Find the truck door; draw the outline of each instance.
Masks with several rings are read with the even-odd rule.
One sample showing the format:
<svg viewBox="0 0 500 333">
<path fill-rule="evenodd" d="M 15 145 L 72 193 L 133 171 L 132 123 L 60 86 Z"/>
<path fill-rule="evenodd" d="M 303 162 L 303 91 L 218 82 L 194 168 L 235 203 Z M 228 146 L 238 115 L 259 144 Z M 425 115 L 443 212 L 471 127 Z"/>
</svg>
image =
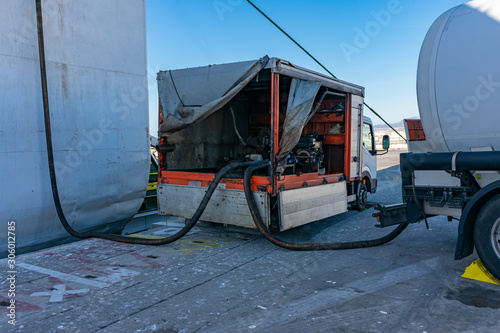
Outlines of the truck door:
<svg viewBox="0 0 500 333">
<path fill-rule="evenodd" d="M 373 127 L 371 123 L 365 122 L 363 124 L 363 137 L 362 144 L 363 154 L 362 158 L 363 164 L 362 169 L 363 179 L 368 178 L 367 187 L 370 192 L 374 193 L 376 188 L 377 168 L 376 149 L 374 139 Z"/>
</svg>

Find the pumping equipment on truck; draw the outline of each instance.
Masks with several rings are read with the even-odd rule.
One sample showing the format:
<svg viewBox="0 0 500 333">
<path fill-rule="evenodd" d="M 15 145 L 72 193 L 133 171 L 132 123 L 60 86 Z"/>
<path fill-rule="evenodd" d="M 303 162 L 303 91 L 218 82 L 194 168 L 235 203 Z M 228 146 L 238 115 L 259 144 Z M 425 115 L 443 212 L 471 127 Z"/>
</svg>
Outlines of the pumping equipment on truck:
<svg viewBox="0 0 500 333">
<path fill-rule="evenodd" d="M 283 231 L 325 218 L 346 212 L 349 204 L 361 209 L 366 205 L 367 193 L 374 193 L 377 187 L 376 170 L 376 153 L 371 121 L 363 115 L 364 88 L 299 67 L 285 60 L 266 57 L 257 60 L 159 72 L 157 76 L 159 95 L 159 136 L 160 166 L 158 182 L 159 214 L 189 218 L 217 171 L 226 165 L 249 161 L 269 160 L 269 169 L 256 170 L 250 182 L 264 226 L 274 230 Z M 244 184 L 243 169 L 222 179 L 201 219 L 205 221 L 254 228 L 254 221 L 243 196 Z"/>
</svg>

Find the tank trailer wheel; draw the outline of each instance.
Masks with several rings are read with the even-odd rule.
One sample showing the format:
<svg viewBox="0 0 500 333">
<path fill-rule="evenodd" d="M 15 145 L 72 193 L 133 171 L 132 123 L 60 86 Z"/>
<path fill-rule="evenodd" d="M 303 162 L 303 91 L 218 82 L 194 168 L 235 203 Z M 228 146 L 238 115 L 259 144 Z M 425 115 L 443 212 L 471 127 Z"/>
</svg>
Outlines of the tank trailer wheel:
<svg viewBox="0 0 500 333">
<path fill-rule="evenodd" d="M 476 219 L 474 227 L 474 243 L 479 257 L 487 269 L 498 279 L 500 279 L 500 195 L 498 195 L 490 200 L 480 211 Z"/>
</svg>

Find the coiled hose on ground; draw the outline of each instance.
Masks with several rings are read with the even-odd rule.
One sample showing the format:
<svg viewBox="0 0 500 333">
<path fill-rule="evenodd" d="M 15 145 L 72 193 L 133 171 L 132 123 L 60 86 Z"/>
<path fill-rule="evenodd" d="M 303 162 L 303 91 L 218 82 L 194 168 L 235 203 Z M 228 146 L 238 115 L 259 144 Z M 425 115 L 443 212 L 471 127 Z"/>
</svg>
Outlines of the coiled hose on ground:
<svg viewBox="0 0 500 333">
<path fill-rule="evenodd" d="M 299 244 L 289 243 L 278 239 L 272 236 L 265 227 L 258 212 L 257 205 L 251 191 L 250 180 L 254 171 L 270 166 L 269 161 L 261 162 L 241 162 L 228 165 L 216 174 L 214 179 L 208 188 L 202 201 L 190 221 L 176 234 L 160 239 L 146 239 L 99 232 L 78 232 L 70 226 L 63 211 L 59 196 L 55 170 L 52 140 L 46 72 L 42 11 L 41 0 L 35 0 L 36 4 L 39 53 L 44 115 L 47 152 L 51 186 L 54 201 L 58 217 L 65 230 L 72 236 L 78 238 L 99 238 L 119 242 L 148 245 L 162 245 L 174 242 L 186 235 L 194 226 L 198 222 L 221 179 L 230 171 L 237 168 L 247 167 L 244 177 L 244 189 L 247 202 L 256 227 L 266 239 L 274 244 L 287 249 L 308 251 L 315 250 L 329 250 L 350 249 L 377 246 L 387 243 L 396 237 L 406 228 L 407 224 L 400 225 L 396 229 L 386 236 L 375 240 L 335 243 L 319 243 Z"/>
</svg>

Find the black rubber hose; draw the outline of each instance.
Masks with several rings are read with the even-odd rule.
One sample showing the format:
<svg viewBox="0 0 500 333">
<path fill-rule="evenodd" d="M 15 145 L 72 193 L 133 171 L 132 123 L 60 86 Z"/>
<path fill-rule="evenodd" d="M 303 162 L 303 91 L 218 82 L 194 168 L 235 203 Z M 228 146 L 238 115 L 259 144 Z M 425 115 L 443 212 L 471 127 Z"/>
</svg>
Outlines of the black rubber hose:
<svg viewBox="0 0 500 333">
<path fill-rule="evenodd" d="M 43 101 L 46 143 L 51 186 L 53 198 L 56 210 L 61 223 L 67 232 L 72 236 L 78 238 L 99 238 L 113 241 L 137 244 L 150 245 L 161 245 L 174 242 L 188 233 L 198 221 L 205 209 L 218 184 L 225 174 L 234 169 L 244 167 L 251 166 L 259 162 L 244 162 L 232 164 L 225 167 L 215 175 L 214 179 L 208 188 L 202 201 L 190 221 L 177 233 L 168 237 L 159 239 L 146 239 L 99 232 L 79 232 L 73 229 L 69 224 L 63 211 L 59 195 L 54 164 L 54 158 L 52 140 L 47 83 L 43 28 L 41 0 L 36 0 L 37 23 L 38 33 L 39 52 L 41 79 Z"/>
<path fill-rule="evenodd" d="M 307 243 L 299 244 L 286 242 L 276 238 L 270 234 L 265 226 L 259 213 L 257 205 L 250 186 L 250 180 L 253 173 L 256 170 L 268 167 L 270 165 L 269 160 L 250 167 L 245 171 L 244 180 L 244 187 L 245 195 L 252 217 L 257 228 L 264 237 L 271 242 L 276 245 L 286 249 L 298 251 L 338 250 L 345 249 L 351 249 L 371 247 L 382 245 L 394 239 L 406 228 L 408 224 L 401 224 L 389 234 L 383 237 L 378 239 L 360 241 L 329 243 Z"/>
<path fill-rule="evenodd" d="M 86 232 L 82 233 L 75 230 L 70 226 L 63 211 L 59 196 L 55 171 L 50 118 L 46 71 L 42 11 L 41 0 L 35 0 L 36 6 L 39 53 L 45 129 L 48 161 L 52 193 L 57 213 L 62 225 L 69 234 L 77 238 L 98 238 L 127 243 L 150 245 L 161 245 L 174 242 L 188 233 L 198 221 L 205 209 L 218 184 L 225 174 L 236 168 L 249 166 L 245 173 L 244 180 L 244 191 L 255 225 L 265 238 L 276 245 L 287 249 L 307 251 L 312 250 L 327 250 L 350 249 L 377 246 L 388 242 L 395 238 L 406 228 L 407 224 L 400 225 L 388 235 L 379 239 L 371 240 L 340 243 L 321 243 L 295 244 L 282 241 L 271 236 L 265 227 L 259 214 L 257 206 L 250 187 L 250 178 L 255 170 L 270 166 L 269 162 L 244 162 L 228 165 L 216 174 L 196 212 L 188 223 L 177 233 L 168 237 L 159 239 L 146 239 L 99 232 Z"/>
</svg>

